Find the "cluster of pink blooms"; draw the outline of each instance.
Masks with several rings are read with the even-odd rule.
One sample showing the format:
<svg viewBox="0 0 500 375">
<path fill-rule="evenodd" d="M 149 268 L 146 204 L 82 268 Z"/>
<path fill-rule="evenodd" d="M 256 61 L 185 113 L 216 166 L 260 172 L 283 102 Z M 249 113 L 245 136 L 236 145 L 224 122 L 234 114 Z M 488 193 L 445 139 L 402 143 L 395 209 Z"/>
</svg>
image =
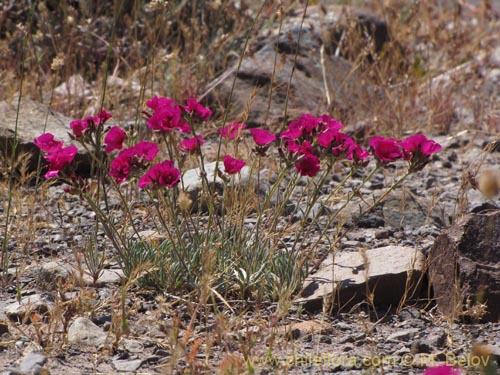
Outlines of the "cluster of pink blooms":
<svg viewBox="0 0 500 375">
<path fill-rule="evenodd" d="M 100 125 L 101 127 L 113 116 L 105 110 L 101 110 L 97 116 L 88 116 L 81 120 L 75 120 L 71 121 L 70 126 L 73 132 L 73 136 L 78 139 L 84 137 L 85 135 L 94 132 Z"/>
<path fill-rule="evenodd" d="M 78 151 L 77 147 L 73 145 L 63 147 L 63 141 L 56 141 L 51 133 L 45 133 L 35 139 L 34 143 L 44 153 L 44 157 L 49 163 L 48 171 L 45 175 L 46 179 L 57 177 L 60 171 L 64 169 L 72 163 Z"/>
<path fill-rule="evenodd" d="M 439 152 L 442 148 L 439 144 L 434 141 L 428 139 L 422 134 L 417 134 L 407 138 L 402 141 L 397 141 L 391 138 L 384 138 L 377 136 L 372 137 L 369 144 L 373 151 L 375 157 L 382 163 L 386 163 L 401 159 L 409 161 L 411 171 L 417 171 L 422 169 L 427 164 L 430 159 L 430 155 Z"/>
<path fill-rule="evenodd" d="M 267 130 L 255 128 L 248 129 L 255 143 L 254 153 L 264 157 L 271 144 L 276 144 L 282 157 L 293 163 L 300 175 L 314 177 L 321 169 L 320 161 L 324 158 L 336 160 L 346 159 L 359 166 L 366 165 L 371 153 L 381 165 L 400 160 L 409 161 L 410 171 L 419 171 L 430 160 L 430 156 L 441 149 L 440 145 L 421 134 L 411 136 L 401 141 L 377 136 L 372 137 L 369 142 L 369 150 L 365 150 L 341 130 L 344 125 L 327 115 L 316 117 L 305 113 L 298 119 L 289 123 L 287 129 L 279 134 L 274 134 Z M 83 142 L 94 135 L 98 127 L 104 135 L 104 150 L 111 158 L 113 151 L 119 151 L 109 164 L 109 174 L 119 185 L 148 167 L 158 154 L 158 145 L 152 142 L 143 142 L 124 148 L 127 137 L 126 133 L 117 125 L 104 130 L 104 125 L 112 116 L 103 109 L 98 115 L 72 121 L 70 125 L 73 132 L 72 137 Z M 147 118 L 147 125 L 154 132 L 179 132 L 183 138 L 178 145 L 179 150 L 186 154 L 198 154 L 204 142 L 202 135 L 195 135 L 192 129 L 192 124 L 200 121 L 206 122 L 212 114 L 211 110 L 203 106 L 194 99 L 188 99 L 185 106 L 175 104 L 173 99 L 156 96 L 146 102 L 148 110 L 144 112 Z M 62 147 L 62 142 L 55 141 L 52 134 L 46 133 L 36 139 L 35 143 L 45 154 L 45 158 L 49 163 L 49 171 L 45 175 L 46 179 L 54 177 L 72 162 L 77 151 L 75 146 Z M 181 173 L 170 159 L 151 166 L 139 179 L 139 187 L 143 188 L 150 185 L 173 187 L 180 181 Z M 238 139 L 246 129 L 245 123 L 233 122 L 219 128 L 220 137 L 229 140 Z M 223 161 L 225 174 L 238 174 L 246 164 L 244 161 L 225 154 Z"/>
</svg>

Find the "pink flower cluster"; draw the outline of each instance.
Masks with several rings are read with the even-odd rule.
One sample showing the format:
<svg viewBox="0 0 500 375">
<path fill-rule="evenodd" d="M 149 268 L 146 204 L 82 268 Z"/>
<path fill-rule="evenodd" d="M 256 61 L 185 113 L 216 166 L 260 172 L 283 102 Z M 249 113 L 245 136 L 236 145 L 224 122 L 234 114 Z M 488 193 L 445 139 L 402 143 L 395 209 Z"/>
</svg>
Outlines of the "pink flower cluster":
<svg viewBox="0 0 500 375">
<path fill-rule="evenodd" d="M 111 161 L 109 173 L 115 180 L 118 184 L 125 182 L 129 177 L 134 167 L 138 169 L 144 167 L 147 162 L 151 162 L 156 156 L 158 152 L 158 147 L 156 143 L 150 142 L 140 142 L 133 146 L 129 147 L 122 150 L 115 159 Z"/>
<path fill-rule="evenodd" d="M 109 130 L 104 139 L 105 146 L 106 144 L 105 152 L 109 154 L 111 152 L 115 150 L 122 150 L 123 144 L 127 138 L 126 134 L 119 126 L 114 126 Z"/>
<path fill-rule="evenodd" d="M 294 164 L 299 173 L 303 176 L 314 176 L 320 171 L 320 159 L 323 157 L 343 158 L 344 157 L 358 164 L 362 164 L 368 156 L 368 152 L 364 150 L 350 137 L 340 131 L 343 125 L 339 122 L 327 115 L 316 117 L 309 114 L 305 114 L 295 121 L 290 122 L 287 129 L 280 134 L 279 137 L 281 144 L 280 150 L 282 155 L 289 160 L 294 160 Z M 266 130 L 260 129 L 251 129 L 250 131 L 256 144 L 255 152 L 263 156 L 269 147 L 278 137 Z"/>
<path fill-rule="evenodd" d="M 149 128 L 154 131 L 161 131 L 159 132 L 172 131 L 176 129 L 182 132 L 190 132 L 191 130 L 190 125 L 182 118 L 183 111 L 181 106 L 175 104 L 173 99 L 156 96 L 146 102 L 146 106 L 153 110 L 153 112 L 150 116 L 147 122 Z"/>
<path fill-rule="evenodd" d="M 365 150 L 350 137 L 341 131 L 344 125 L 327 115 L 316 117 L 309 114 L 304 114 L 298 119 L 289 123 L 288 128 L 278 136 L 281 142 L 280 154 L 288 160 L 293 160 L 294 164 L 300 175 L 313 177 L 320 171 L 322 158 L 347 159 L 360 166 L 367 164 L 370 152 Z M 383 164 L 395 161 L 400 159 L 409 161 L 411 172 L 419 171 L 428 163 L 431 155 L 440 151 L 442 147 L 435 142 L 426 138 L 423 134 L 417 134 L 400 141 L 390 138 L 385 138 L 377 136 L 372 137 L 369 142 L 370 149 L 377 160 Z M 271 144 L 276 141 L 277 135 L 273 134 L 266 130 L 260 129 L 249 129 L 256 145 L 254 151 L 258 154 L 263 156 Z M 218 130 L 222 138 L 234 139 L 245 129 L 246 125 L 239 123 L 232 123 Z M 231 172 L 235 168 L 229 168 Z"/>
<path fill-rule="evenodd" d="M 315 177 L 321 168 L 321 160 L 326 159 L 330 162 L 345 158 L 358 167 L 368 164 L 368 157 L 372 154 L 381 165 L 400 160 L 408 161 L 411 172 L 421 170 L 429 161 L 431 155 L 441 150 L 440 145 L 421 134 L 417 134 L 400 141 L 394 139 L 377 136 L 372 137 L 369 142 L 369 150 L 365 150 L 349 136 L 342 132 L 343 124 L 327 115 L 317 117 L 304 113 L 300 118 L 289 123 L 288 127 L 280 134 L 274 134 L 267 130 L 255 128 L 249 130 L 255 144 L 254 151 L 257 155 L 264 156 L 272 144 L 277 144 L 280 156 L 293 165 L 301 176 Z M 96 116 L 91 116 L 71 122 L 72 136 L 82 142 L 90 141 L 94 145 L 104 144 L 104 151 L 111 160 L 113 151 L 120 151 L 109 163 L 109 174 L 119 185 L 149 166 L 158 154 L 158 144 L 150 142 L 140 142 L 135 145 L 122 149 L 128 135 L 117 125 L 103 130 L 104 124 L 111 118 L 111 114 L 103 110 Z M 207 122 L 213 112 L 190 97 L 184 106 L 178 105 L 170 98 L 156 96 L 145 103 L 149 110 L 145 112 L 148 127 L 153 131 L 172 134 L 176 129 L 182 136 L 177 147 L 184 154 L 199 154 L 204 143 L 203 137 L 194 133 L 192 125 L 197 122 Z M 76 146 L 62 147 L 62 142 L 56 141 L 51 133 L 41 135 L 34 142 L 45 154 L 45 158 L 49 163 L 49 170 L 44 177 L 49 178 L 57 176 L 59 172 L 72 162 L 77 152 Z M 139 187 L 156 186 L 174 187 L 180 180 L 181 174 L 172 161 L 166 160 L 153 166 L 139 178 Z M 232 122 L 218 129 L 221 139 L 238 141 L 246 128 L 246 123 Z M 226 154 L 223 159 L 225 174 L 238 174 L 247 163 Z M 91 137 L 97 134 L 105 136 L 102 143 Z M 192 137 L 184 138 L 186 133 L 191 133 Z M 100 127 L 103 132 L 93 132 Z"/>
<path fill-rule="evenodd" d="M 70 126 L 73 132 L 73 136 L 78 139 L 91 132 L 97 129 L 97 127 L 101 127 L 113 116 L 109 113 L 103 109 L 95 116 L 88 116 L 81 120 L 75 120 L 71 121 Z"/>
<path fill-rule="evenodd" d="M 167 160 L 162 162 L 155 165 L 148 170 L 144 176 L 140 178 L 138 184 L 140 188 L 144 188 L 149 185 L 153 185 L 158 187 L 162 186 L 171 187 L 175 186 L 180 180 L 181 175 L 179 170 L 174 167 L 174 162 Z"/>
<path fill-rule="evenodd" d="M 377 136 L 372 137 L 369 143 L 375 157 L 383 164 L 402 159 L 410 162 L 410 170 L 414 172 L 422 169 L 430 160 L 430 156 L 440 151 L 442 148 L 439 144 L 432 140 L 427 139 L 425 135 L 421 134 L 417 134 L 408 137 L 402 141 L 398 141 L 392 138 L 384 138 Z"/>
<path fill-rule="evenodd" d="M 49 133 L 45 133 L 34 139 L 34 144 L 44 153 L 44 157 L 49 163 L 49 169 L 44 176 L 48 179 L 53 178 L 58 176 L 60 171 L 61 171 L 71 164 L 75 157 L 78 151 L 77 147 L 73 145 L 63 147 L 63 141 L 56 141 L 53 134 Z"/>
<path fill-rule="evenodd" d="M 304 114 L 297 120 L 290 123 L 287 129 L 280 136 L 284 143 L 284 147 L 288 152 L 290 156 L 298 156 L 295 166 L 301 175 L 313 177 L 317 174 L 320 169 L 320 157 L 335 158 L 344 158 L 351 160 L 357 164 L 362 164 L 368 156 L 368 152 L 364 150 L 349 136 L 341 132 L 343 125 L 339 122 L 327 115 L 316 117 L 308 114 Z"/>
<path fill-rule="evenodd" d="M 197 153 L 199 150 L 200 146 L 204 144 L 203 138 L 200 134 L 200 136 L 198 136 L 186 139 L 180 142 L 179 147 L 180 150 L 186 153 Z"/>
<path fill-rule="evenodd" d="M 143 170 L 149 163 L 155 159 L 158 153 L 158 145 L 155 143 L 142 141 L 133 146 L 123 149 L 110 164 L 109 174 L 119 184 L 127 181 L 134 172 Z M 174 167 L 174 163 L 168 159 L 152 166 L 139 180 L 138 184 L 140 188 L 144 188 L 150 185 L 157 187 L 163 186 L 172 187 L 176 185 L 180 180 L 180 171 Z"/>
<path fill-rule="evenodd" d="M 187 104 L 183 107 L 179 105 L 175 105 L 174 99 L 156 96 L 146 102 L 146 106 L 152 110 L 152 114 L 146 113 L 148 117 L 147 123 L 149 128 L 154 131 L 165 132 L 169 132 L 176 129 L 183 133 L 187 133 L 191 132 L 191 126 L 184 118 L 185 114 L 194 120 L 198 119 L 206 122 L 213 112 L 209 109 L 204 107 L 194 99 L 187 99 Z"/>
</svg>

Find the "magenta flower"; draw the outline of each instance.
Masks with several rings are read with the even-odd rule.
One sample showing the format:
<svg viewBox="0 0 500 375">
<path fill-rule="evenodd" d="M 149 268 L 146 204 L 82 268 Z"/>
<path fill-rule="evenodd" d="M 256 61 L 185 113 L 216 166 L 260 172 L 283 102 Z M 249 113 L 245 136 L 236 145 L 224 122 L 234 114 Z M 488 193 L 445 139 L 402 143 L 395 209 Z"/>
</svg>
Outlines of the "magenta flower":
<svg viewBox="0 0 500 375">
<path fill-rule="evenodd" d="M 191 131 L 189 124 L 182 118 L 183 108 L 175 104 L 174 99 L 156 96 L 146 102 L 146 105 L 154 111 L 152 115 L 149 118 L 147 122 L 149 128 L 154 131 L 172 131 L 176 129 L 182 132 L 187 132 Z"/>
<path fill-rule="evenodd" d="M 250 129 L 250 133 L 252 134 L 254 141 L 258 146 L 266 146 L 273 142 L 276 139 L 276 135 L 268 131 L 269 130 L 260 129 L 252 128 L 254 129 Z"/>
<path fill-rule="evenodd" d="M 158 146 L 156 143 L 152 142 L 141 141 L 131 148 L 134 153 L 138 158 L 142 158 L 146 160 L 147 161 L 151 161 L 155 158 L 158 153 Z"/>
<path fill-rule="evenodd" d="M 44 133 L 35 139 L 34 143 L 41 151 L 45 152 L 44 159 L 49 162 L 49 169 L 45 176 L 46 179 L 57 177 L 60 171 L 67 167 L 74 159 L 78 151 L 77 147 L 73 145 L 63 148 L 63 141 L 55 141 L 53 134 L 49 133 Z"/>
<path fill-rule="evenodd" d="M 318 129 L 319 123 L 319 119 L 316 117 L 309 114 L 304 114 L 296 121 L 300 124 L 300 128 L 304 131 L 302 132 L 305 133 L 309 134 Z"/>
<path fill-rule="evenodd" d="M 328 128 L 328 129 L 317 136 L 317 141 L 320 146 L 327 148 L 329 148 L 332 142 L 337 139 L 337 138 L 339 134 L 338 130 L 333 128 Z"/>
<path fill-rule="evenodd" d="M 147 106 L 153 110 L 155 110 L 159 108 L 160 107 L 164 107 L 164 106 L 168 107 L 172 107 L 175 105 L 175 101 L 173 99 L 169 98 L 155 96 L 146 102 L 146 106 Z"/>
<path fill-rule="evenodd" d="M 74 120 L 70 122 L 70 128 L 72 129 L 74 137 L 78 138 L 82 137 L 84 133 L 86 133 L 89 127 L 87 121 L 79 120 Z"/>
<path fill-rule="evenodd" d="M 96 123 L 98 123 L 101 125 L 105 124 L 111 117 L 112 119 L 112 115 L 104 109 L 102 109 L 98 114 Z"/>
<path fill-rule="evenodd" d="M 303 114 L 300 118 L 295 121 L 290 122 L 288 126 L 288 130 L 284 131 L 280 136 L 282 138 L 294 140 L 298 139 L 302 136 L 311 135 L 315 131 L 319 129 L 320 122 L 320 118 L 318 118 L 309 114 Z"/>
<path fill-rule="evenodd" d="M 236 159 L 228 155 L 226 155 L 223 160 L 225 172 L 229 174 L 235 174 L 240 172 L 241 170 L 246 164 L 243 160 Z"/>
<path fill-rule="evenodd" d="M 242 131 L 246 128 L 246 124 L 243 123 L 233 122 L 223 127 L 218 129 L 220 136 L 223 138 L 232 140 L 239 137 Z"/>
<path fill-rule="evenodd" d="M 74 159 L 78 151 L 77 147 L 73 145 L 64 148 L 60 148 L 52 151 L 43 157 L 49 162 L 49 170 L 44 177 L 49 178 L 56 177 L 60 171 L 67 167 Z"/>
<path fill-rule="evenodd" d="M 409 160 L 410 168 L 410 172 L 415 172 L 421 170 L 430 160 L 430 155 L 439 152 L 443 147 L 434 141 L 427 139 L 425 135 L 421 134 L 418 134 L 408 137 L 404 140 L 399 142 L 400 147 L 403 149 L 403 160 Z"/>
<path fill-rule="evenodd" d="M 375 156 L 382 162 L 392 162 L 396 160 L 401 158 L 403 154 L 399 146 L 396 141 L 392 138 L 385 138 L 378 136 L 374 136 L 369 140 L 369 145 L 372 149 Z"/>
<path fill-rule="evenodd" d="M 63 142 L 54 140 L 54 135 L 50 133 L 44 133 L 38 137 L 34 140 L 34 144 L 42 151 L 50 153 L 50 152 L 54 152 L 62 148 L 63 144 Z"/>
<path fill-rule="evenodd" d="M 70 122 L 70 127 L 73 131 L 73 135 L 77 138 L 81 138 L 85 134 L 89 132 L 93 131 L 98 127 L 96 126 L 101 126 L 113 116 L 104 109 L 99 112 L 97 116 L 88 116 L 81 120 L 74 120 Z"/>
<path fill-rule="evenodd" d="M 114 150 L 119 150 L 123 148 L 123 144 L 127 137 L 125 132 L 118 126 L 113 126 L 106 135 L 104 139 L 104 143 L 106 144 L 105 152 L 108 153 L 112 152 Z"/>
<path fill-rule="evenodd" d="M 322 125 L 322 129 L 327 129 L 331 130 L 336 131 L 340 130 L 343 126 L 344 125 L 340 122 L 325 114 L 321 116 L 317 119 L 320 121 L 320 125 Z"/>
<path fill-rule="evenodd" d="M 421 146 L 421 150 L 424 155 L 431 155 L 438 152 L 442 150 L 442 146 L 436 142 L 431 140 L 430 140 L 426 142 Z"/>
<path fill-rule="evenodd" d="M 60 171 L 58 170 L 50 170 L 46 172 L 44 176 L 46 178 L 44 179 L 49 179 L 57 177 Z"/>
<path fill-rule="evenodd" d="M 310 154 L 314 152 L 313 147 L 309 141 L 304 141 L 300 144 L 295 141 L 289 140 L 285 140 L 284 145 L 289 152 L 293 154 L 297 153 L 297 154 L 301 155 Z"/>
<path fill-rule="evenodd" d="M 131 161 L 129 157 L 125 154 L 119 154 L 110 164 L 109 175 L 115 179 L 116 183 L 120 184 L 124 182 L 128 179 L 131 169 Z"/>
<path fill-rule="evenodd" d="M 312 154 L 305 154 L 299 161 L 295 163 L 295 166 L 300 174 L 300 175 L 313 177 L 317 174 L 320 169 L 320 163 L 319 159 L 316 155 Z"/>
<path fill-rule="evenodd" d="M 426 369 L 424 373 L 424 375 L 460 375 L 461 373 L 460 369 L 449 366 L 443 365 L 444 366 L 439 366 Z"/>
<path fill-rule="evenodd" d="M 313 152 L 313 148 L 310 142 L 308 141 L 304 141 L 303 143 L 299 145 L 298 154 L 301 155 L 312 154 Z"/>
<path fill-rule="evenodd" d="M 173 162 L 169 160 L 156 164 L 147 171 L 145 175 L 140 178 L 138 184 L 141 189 L 145 188 L 146 186 L 153 185 L 156 187 L 162 186 L 171 187 L 175 186 L 180 180 L 181 174 L 179 170 L 175 168 Z"/>
<path fill-rule="evenodd" d="M 131 172 L 134 167 L 144 167 L 144 162 L 150 162 L 155 158 L 158 152 L 158 147 L 156 143 L 150 142 L 140 142 L 134 146 L 123 149 L 118 155 L 110 164 L 110 168 L 109 172 L 110 176 L 114 178 L 117 183 L 120 184 L 124 182 L 128 179 Z"/>
<path fill-rule="evenodd" d="M 212 115 L 212 111 L 209 109 L 203 106 L 196 100 L 192 98 L 186 100 L 186 105 L 184 108 L 187 113 L 194 115 L 194 116 L 199 118 L 206 122 L 211 115 Z"/>
<path fill-rule="evenodd" d="M 417 134 L 406 138 L 406 139 L 398 143 L 403 149 L 403 158 L 406 160 L 410 160 L 415 153 L 419 151 L 423 154 L 429 156 L 440 151 L 443 148 L 439 144 L 432 140 L 427 139 L 425 135 L 421 134 Z"/>
<path fill-rule="evenodd" d="M 186 120 L 181 119 L 179 123 L 177 129 L 182 133 L 191 133 L 192 131 L 191 127 L 188 122 L 184 121 Z"/>
<path fill-rule="evenodd" d="M 292 140 L 297 140 L 302 134 L 302 128 L 300 123 L 295 121 L 296 122 L 291 122 L 288 127 L 288 130 L 283 131 L 280 136 L 280 138 L 282 138 Z"/>
<path fill-rule="evenodd" d="M 357 144 L 353 141 L 351 142 L 353 143 L 348 143 L 348 151 L 346 157 L 348 160 L 352 160 L 354 163 L 359 164 L 363 164 L 363 163 L 369 156 L 369 152 L 365 150 L 364 150 Z"/>
<path fill-rule="evenodd" d="M 204 143 L 203 139 L 201 135 L 198 136 L 183 140 L 179 145 L 179 149 L 184 152 L 189 153 L 194 153 L 198 151 L 200 146 L 204 144 Z"/>
<path fill-rule="evenodd" d="M 152 116 L 148 119 L 147 123 L 149 128 L 154 131 L 172 131 L 180 126 L 182 118 L 182 109 L 178 106 L 161 106 L 156 109 Z"/>
</svg>

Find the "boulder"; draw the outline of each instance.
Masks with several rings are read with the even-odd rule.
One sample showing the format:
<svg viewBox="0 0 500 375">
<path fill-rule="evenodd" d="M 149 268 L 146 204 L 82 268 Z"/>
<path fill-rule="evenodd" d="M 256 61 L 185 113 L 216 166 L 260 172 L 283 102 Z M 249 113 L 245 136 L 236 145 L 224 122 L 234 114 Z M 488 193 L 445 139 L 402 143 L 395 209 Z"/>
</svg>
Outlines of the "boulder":
<svg viewBox="0 0 500 375">
<path fill-rule="evenodd" d="M 282 123 L 290 77 L 294 64 L 295 69 L 291 86 L 287 114 L 289 119 L 293 119 L 304 113 L 316 115 L 333 111 L 335 116 L 358 116 L 365 119 L 376 106 L 379 96 L 378 91 L 360 71 L 339 53 L 344 48 L 337 49 L 343 34 L 344 26 L 354 20 L 359 27 L 360 35 L 370 33 L 378 50 L 388 40 L 387 25 L 381 20 L 372 15 L 337 6 L 310 6 L 301 31 L 302 12 L 300 10 L 284 19 L 281 35 L 277 35 L 278 25 L 262 30 L 256 37 L 257 42 L 250 47 L 239 70 L 234 66 L 208 85 L 207 92 L 224 107 L 231 92 L 231 118 L 237 118 L 237 114 L 248 113 L 247 123 L 250 127 Z M 267 120 L 266 115 L 269 102 L 269 94 L 271 87 L 273 91 Z M 300 43 L 296 64 L 295 59 L 299 34 Z M 275 60 L 276 50 L 278 53 L 275 71 Z M 276 72 L 272 83 L 273 70 Z M 235 79 L 234 91 L 231 90 Z M 348 118 L 339 118 L 345 122 Z M 330 105 L 326 97 L 330 97 Z"/>
<path fill-rule="evenodd" d="M 85 265 L 83 268 L 60 261 L 52 261 L 39 265 L 33 266 L 33 271 L 37 287 L 43 290 L 56 290 L 60 284 L 63 284 L 67 282 L 68 278 L 74 278 L 76 282 L 87 286 L 102 287 L 111 284 L 119 284 L 126 277 L 121 269 L 107 269 L 103 268 L 99 273 L 99 276 L 97 280 L 93 279 L 92 274 Z"/>
<path fill-rule="evenodd" d="M 335 310 L 352 306 L 367 299 L 367 291 L 373 294 L 373 302 L 378 306 L 388 306 L 397 307 L 403 302 L 419 295 L 425 264 L 424 256 L 421 252 L 409 247 L 388 246 L 359 252 L 345 252 L 329 256 L 320 267 L 318 271 L 306 279 L 300 298 L 296 302 L 305 304 L 306 308 L 318 308 L 326 299 L 332 303 Z"/>
<path fill-rule="evenodd" d="M 69 344 L 92 347 L 96 347 L 97 348 L 101 346 L 105 343 L 107 335 L 100 327 L 96 325 L 90 320 L 86 318 L 82 317 L 78 317 L 71 323 L 68 330 L 67 338 Z"/>
<path fill-rule="evenodd" d="M 41 369 L 47 361 L 47 357 L 42 354 L 34 352 L 30 352 L 25 355 L 21 361 L 19 368 L 20 371 L 27 374 L 34 373 L 40 373 L 36 371 Z"/>
<path fill-rule="evenodd" d="M 457 318 L 470 315 L 474 318 L 481 318 L 481 305 L 486 305 L 486 311 L 482 317 L 483 320 L 497 322 L 500 318 L 500 211 L 499 209 L 473 214 L 468 214 L 462 218 L 438 237 L 429 253 L 429 275 L 438 309 L 444 314 Z"/>
<path fill-rule="evenodd" d="M 53 134 L 57 140 L 62 140 L 66 146 L 73 143 L 68 134 L 70 130 L 69 125 L 72 119 L 52 110 L 46 105 L 32 100 L 28 98 L 22 98 L 20 108 L 18 114 L 17 107 L 17 98 L 10 102 L 4 101 L 0 103 L 0 113 L 2 113 L 0 120 L 0 151 L 9 158 L 14 142 L 16 123 L 16 118 L 18 118 L 17 125 L 17 156 L 26 151 L 31 157 L 28 167 L 30 171 L 36 170 L 38 159 L 39 151 L 33 142 L 35 138 L 45 132 L 49 132 Z M 79 165 L 81 171 L 88 167 L 90 161 L 87 154 L 80 150 L 76 160 Z"/>
<path fill-rule="evenodd" d="M 42 293 L 40 294 L 36 294 L 25 296 L 19 301 L 12 302 L 5 306 L 4 311 L 5 315 L 12 321 L 19 322 L 30 321 L 30 315 L 34 313 L 42 315 L 48 314 L 54 305 L 54 300 L 52 295 L 48 293 Z"/>
</svg>

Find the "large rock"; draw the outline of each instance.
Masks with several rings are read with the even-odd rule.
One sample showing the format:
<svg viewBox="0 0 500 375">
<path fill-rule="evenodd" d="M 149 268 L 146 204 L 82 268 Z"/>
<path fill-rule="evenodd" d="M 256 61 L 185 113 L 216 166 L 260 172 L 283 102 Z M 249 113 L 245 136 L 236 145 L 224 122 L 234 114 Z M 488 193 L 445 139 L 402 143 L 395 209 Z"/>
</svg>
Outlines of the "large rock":
<svg viewBox="0 0 500 375">
<path fill-rule="evenodd" d="M 66 283 L 69 278 L 73 278 L 75 283 L 81 283 L 86 286 L 102 287 L 111 284 L 119 284 L 126 277 L 121 269 L 102 269 L 99 273 L 97 280 L 93 280 L 92 273 L 86 268 L 88 267 L 81 268 L 66 262 L 58 261 L 52 261 L 39 265 L 33 266 L 33 271 L 37 287 L 43 290 L 56 290 L 61 283 Z"/>
<path fill-rule="evenodd" d="M 416 297 L 419 293 L 425 265 L 424 255 L 419 251 L 408 247 L 389 246 L 368 250 L 364 252 L 348 252 L 336 254 L 334 258 L 331 254 L 323 263 L 318 271 L 305 280 L 303 292 L 297 302 L 305 303 L 306 307 L 317 308 L 326 300 L 332 303 L 335 310 L 351 306 L 357 303 L 367 300 L 367 291 L 374 294 L 373 302 L 377 305 L 397 307 L 402 301 Z"/>
<path fill-rule="evenodd" d="M 442 313 L 455 317 L 474 315 L 474 309 L 479 313 L 478 304 L 486 304 L 487 311 L 483 319 L 496 322 L 500 319 L 500 209 L 483 213 L 467 215 L 439 236 L 430 251 L 429 258 L 429 274 L 438 308 Z M 480 318 L 480 314 L 475 317 Z"/>
<path fill-rule="evenodd" d="M 21 301 L 16 301 L 9 304 L 5 306 L 4 311 L 5 314 L 10 320 L 20 322 L 24 321 L 26 318 L 29 322 L 31 313 L 36 313 L 42 315 L 47 314 L 53 307 L 54 303 L 53 296 L 48 293 L 42 293 L 40 294 L 29 295 L 22 298 Z"/>
<path fill-rule="evenodd" d="M 354 20 L 361 30 L 360 35 L 367 33 L 371 35 L 378 50 L 388 40 L 387 27 L 385 23 L 373 16 L 337 6 L 310 6 L 302 30 L 298 55 L 290 92 L 288 107 L 288 118 L 295 118 L 303 113 L 320 114 L 333 109 L 335 115 L 356 115 L 364 118 L 376 107 L 377 91 L 354 65 L 336 53 L 338 44 L 342 37 L 344 24 Z M 232 118 L 246 112 L 246 106 L 250 104 L 247 123 L 251 126 L 260 126 L 264 124 L 275 124 L 282 121 L 289 81 L 295 59 L 297 41 L 299 36 L 302 13 L 298 12 L 285 18 L 279 39 L 277 34 L 278 26 L 262 30 L 256 38 L 257 40 L 243 60 L 239 72 L 234 66 L 209 85 L 207 91 L 224 106 L 232 90 L 233 82 L 236 75 L 236 80 L 231 102 Z M 271 84 L 273 90 L 269 116 L 266 120 Z M 279 54 L 276 63 L 275 80 L 272 84 L 276 50 Z M 327 103 L 327 94 L 331 99 L 331 105 Z M 352 18 L 345 15 L 351 14 Z"/>
<path fill-rule="evenodd" d="M 28 98 L 22 98 L 19 112 L 17 109 L 17 100 L 16 98 L 11 102 L 4 101 L 0 103 L 0 136 L 1 153 L 6 153 L 9 158 L 14 141 L 17 117 L 17 154 L 24 152 L 30 153 L 31 157 L 29 165 L 30 170 L 36 170 L 39 152 L 37 147 L 33 143 L 34 139 L 45 132 L 49 132 L 53 134 L 57 140 L 62 140 L 66 146 L 73 143 L 68 134 L 70 130 L 69 125 L 72 119 L 50 109 L 47 105 L 39 103 Z M 81 169 L 88 168 L 89 159 L 85 152 L 80 151 L 76 159 Z"/>
<path fill-rule="evenodd" d="M 97 348 L 101 346 L 105 343 L 107 335 L 101 328 L 96 325 L 90 320 L 86 318 L 82 317 L 78 317 L 70 324 L 67 335 L 68 343 L 75 345 L 88 346 Z"/>
</svg>

